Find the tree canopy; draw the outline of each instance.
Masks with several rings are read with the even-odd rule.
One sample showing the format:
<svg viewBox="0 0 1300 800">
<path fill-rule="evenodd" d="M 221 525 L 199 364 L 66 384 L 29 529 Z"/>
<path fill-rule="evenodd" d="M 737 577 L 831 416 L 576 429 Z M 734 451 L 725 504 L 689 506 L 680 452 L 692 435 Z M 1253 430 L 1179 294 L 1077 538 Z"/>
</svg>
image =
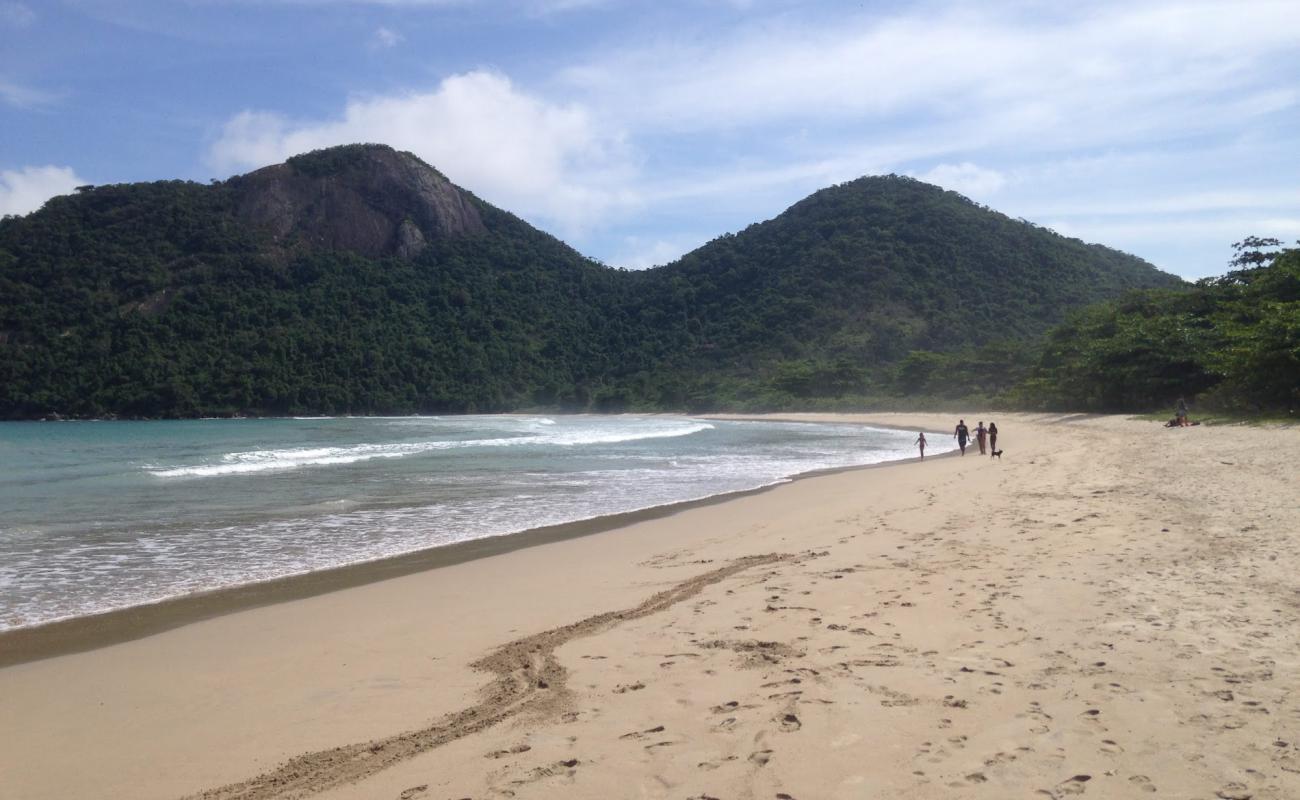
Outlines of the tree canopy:
<svg viewBox="0 0 1300 800">
<path fill-rule="evenodd" d="M 1238 411 L 1294 412 L 1300 405 L 1300 249 L 1282 249 L 1278 240 L 1253 237 L 1237 244 L 1233 270 L 1221 277 L 1203 280 L 1183 291 L 1137 291 L 1120 299 L 1082 309 L 1047 335 L 1040 362 L 1014 396 L 1027 403 L 1076 410 L 1143 410 L 1171 406 L 1176 398 L 1200 396 L 1209 406 Z"/>
</svg>

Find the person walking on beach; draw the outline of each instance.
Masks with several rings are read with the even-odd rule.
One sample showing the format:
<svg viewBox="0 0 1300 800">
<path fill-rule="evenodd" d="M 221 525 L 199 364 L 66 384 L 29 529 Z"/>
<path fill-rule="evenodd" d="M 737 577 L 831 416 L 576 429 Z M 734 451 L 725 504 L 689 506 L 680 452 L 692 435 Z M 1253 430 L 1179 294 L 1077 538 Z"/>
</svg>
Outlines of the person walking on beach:
<svg viewBox="0 0 1300 800">
<path fill-rule="evenodd" d="M 989 446 L 990 455 L 997 451 L 997 442 L 998 430 L 996 424 L 991 421 L 988 426 Z"/>
<path fill-rule="evenodd" d="M 969 438 L 969 430 L 962 418 L 956 427 L 954 435 L 957 440 L 961 451 L 961 455 L 964 456 L 966 445 Z"/>
<path fill-rule="evenodd" d="M 915 443 L 919 446 L 920 454 L 920 459 L 923 460 L 925 448 L 927 443 L 923 432 L 919 432 L 918 437 Z"/>
<path fill-rule="evenodd" d="M 982 421 L 979 421 L 976 430 L 976 438 L 981 456 L 982 455 L 986 455 L 987 429 Z"/>
</svg>

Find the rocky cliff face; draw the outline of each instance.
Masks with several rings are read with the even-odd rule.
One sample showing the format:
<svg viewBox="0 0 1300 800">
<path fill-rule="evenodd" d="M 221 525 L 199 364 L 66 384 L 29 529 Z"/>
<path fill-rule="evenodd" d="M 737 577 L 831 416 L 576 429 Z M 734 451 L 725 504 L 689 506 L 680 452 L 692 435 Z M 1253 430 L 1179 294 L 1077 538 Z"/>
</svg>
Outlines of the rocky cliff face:
<svg viewBox="0 0 1300 800">
<path fill-rule="evenodd" d="M 301 243 L 313 248 L 349 250 L 368 257 L 396 256 L 406 258 L 416 256 L 433 238 L 471 235 L 486 231 L 477 209 L 469 197 L 434 169 L 411 154 L 376 145 L 352 145 L 313 152 L 229 180 L 236 194 L 235 212 L 243 220 L 271 234 L 276 241 L 287 245 Z"/>
</svg>

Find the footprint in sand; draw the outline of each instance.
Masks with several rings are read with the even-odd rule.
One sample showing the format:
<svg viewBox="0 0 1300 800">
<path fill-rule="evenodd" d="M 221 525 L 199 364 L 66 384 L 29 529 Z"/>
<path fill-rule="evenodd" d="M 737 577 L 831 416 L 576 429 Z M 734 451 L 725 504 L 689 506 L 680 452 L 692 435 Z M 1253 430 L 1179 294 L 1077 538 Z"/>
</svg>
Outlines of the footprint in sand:
<svg viewBox="0 0 1300 800">
<path fill-rule="evenodd" d="M 619 737 L 621 740 L 634 739 L 639 739 L 643 738 L 648 734 L 659 733 L 664 731 L 665 727 L 660 725 L 641 731 L 636 731 L 624 734 Z"/>
<path fill-rule="evenodd" d="M 408 788 L 402 791 L 399 795 L 399 800 L 412 800 L 427 793 L 428 785 L 426 784 Z"/>
<path fill-rule="evenodd" d="M 1086 783 L 1092 779 L 1092 776 L 1087 774 L 1079 774 L 1070 778 L 1058 785 L 1059 793 L 1066 795 L 1082 795 L 1086 790 Z"/>
<path fill-rule="evenodd" d="M 769 749 L 752 752 L 748 760 L 761 767 L 768 765 L 774 751 Z"/>
<path fill-rule="evenodd" d="M 485 755 L 486 758 L 497 759 L 512 755 L 520 754 L 531 750 L 530 746 L 526 744 L 518 744 L 507 750 L 500 750 L 494 751 Z"/>
<path fill-rule="evenodd" d="M 712 707 L 711 711 L 714 713 L 723 713 L 734 710 L 739 707 L 739 702 L 732 700 L 719 705 Z"/>
<path fill-rule="evenodd" d="M 786 732 L 793 732 L 798 730 L 802 727 L 802 723 L 794 713 L 786 713 L 777 718 L 779 724 L 781 729 Z"/>
<path fill-rule="evenodd" d="M 1245 711 L 1251 713 L 1269 714 L 1270 713 L 1267 708 L 1262 707 L 1262 704 L 1258 701 L 1243 701 L 1242 705 L 1243 705 Z"/>
<path fill-rule="evenodd" d="M 1140 791 L 1151 793 L 1155 793 L 1157 789 L 1150 779 L 1150 778 L 1144 775 L 1134 775 L 1129 778 L 1129 782 Z"/>
<path fill-rule="evenodd" d="M 1281 770 L 1291 773 L 1300 774 L 1300 750 L 1283 740 L 1276 740 L 1273 744 L 1275 749 L 1273 757 L 1274 762 Z"/>
<path fill-rule="evenodd" d="M 705 761 L 697 764 L 698 769 L 709 771 L 715 770 L 722 766 L 722 763 L 715 761 Z M 730 755 L 721 759 L 721 762 L 730 762 L 738 760 L 738 756 L 734 755 Z"/>
<path fill-rule="evenodd" d="M 549 777 L 568 775 L 573 775 L 574 769 L 580 762 L 576 759 L 569 759 L 556 762 L 544 767 L 535 767 L 523 778 L 510 781 L 511 785 L 519 786 L 539 781 Z"/>
</svg>

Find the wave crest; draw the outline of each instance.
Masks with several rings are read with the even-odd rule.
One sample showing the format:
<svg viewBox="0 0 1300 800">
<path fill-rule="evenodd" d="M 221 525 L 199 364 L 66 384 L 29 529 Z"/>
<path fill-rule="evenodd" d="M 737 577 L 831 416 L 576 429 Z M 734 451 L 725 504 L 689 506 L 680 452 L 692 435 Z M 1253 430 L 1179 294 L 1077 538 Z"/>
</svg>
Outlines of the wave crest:
<svg viewBox="0 0 1300 800">
<path fill-rule="evenodd" d="M 557 428 L 554 420 L 543 418 L 531 421 L 543 432 L 508 437 L 383 444 L 369 443 L 343 447 L 317 447 L 246 451 L 225 454 L 215 463 L 145 468 L 151 475 L 161 478 L 214 477 L 327 466 L 345 465 L 379 458 L 400 458 L 443 450 L 535 445 L 567 447 L 621 443 L 652 439 L 681 437 L 713 429 L 713 424 L 698 422 L 655 425 L 647 429 L 616 431 L 593 429 L 565 430 Z"/>
</svg>

